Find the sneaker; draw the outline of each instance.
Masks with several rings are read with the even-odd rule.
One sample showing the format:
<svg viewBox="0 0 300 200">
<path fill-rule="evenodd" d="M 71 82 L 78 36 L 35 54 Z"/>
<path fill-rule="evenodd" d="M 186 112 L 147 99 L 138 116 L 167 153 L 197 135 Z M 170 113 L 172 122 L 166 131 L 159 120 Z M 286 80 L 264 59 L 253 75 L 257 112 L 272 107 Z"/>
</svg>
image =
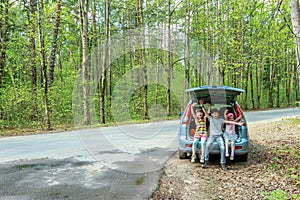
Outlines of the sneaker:
<svg viewBox="0 0 300 200">
<path fill-rule="evenodd" d="M 234 155 L 231 155 L 230 158 L 230 160 L 234 160 Z"/>
<path fill-rule="evenodd" d="M 194 155 L 192 155 L 191 160 L 192 164 L 193 163 L 195 162 L 196 156 Z"/>
<path fill-rule="evenodd" d="M 207 162 L 205 160 L 202 164 L 202 168 L 205 168 L 207 164 Z"/>
<path fill-rule="evenodd" d="M 200 161 L 200 163 L 204 163 L 204 156 L 201 156 Z"/>
<path fill-rule="evenodd" d="M 229 157 L 229 153 L 225 153 L 227 154 L 224 156 Z"/>
<path fill-rule="evenodd" d="M 225 171 L 227 170 L 226 164 L 221 164 L 222 170 Z"/>
</svg>

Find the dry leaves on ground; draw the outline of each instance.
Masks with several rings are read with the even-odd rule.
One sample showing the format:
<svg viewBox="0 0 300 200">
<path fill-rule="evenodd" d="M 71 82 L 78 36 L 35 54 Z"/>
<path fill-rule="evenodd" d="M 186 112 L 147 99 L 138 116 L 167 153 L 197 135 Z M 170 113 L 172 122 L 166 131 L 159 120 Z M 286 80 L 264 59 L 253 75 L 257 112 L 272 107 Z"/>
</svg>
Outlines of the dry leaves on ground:
<svg viewBox="0 0 300 200">
<path fill-rule="evenodd" d="M 299 118 L 279 121 L 252 123 L 248 125 L 251 144 L 248 162 L 228 162 L 228 171 L 222 171 L 217 161 L 209 164 L 206 169 L 202 169 L 200 163 L 190 163 L 188 159 L 180 160 L 177 154 L 170 159 L 164 169 L 164 174 L 160 181 L 160 186 L 157 191 L 153 194 L 152 200 L 167 199 L 230 199 L 300 199 L 300 129 Z"/>
</svg>

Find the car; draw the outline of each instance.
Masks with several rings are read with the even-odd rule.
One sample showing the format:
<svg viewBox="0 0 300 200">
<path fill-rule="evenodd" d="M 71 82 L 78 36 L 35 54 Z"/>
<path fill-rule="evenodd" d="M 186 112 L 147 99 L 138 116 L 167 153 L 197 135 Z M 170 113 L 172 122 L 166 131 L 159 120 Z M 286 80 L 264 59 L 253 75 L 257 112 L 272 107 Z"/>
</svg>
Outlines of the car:
<svg viewBox="0 0 300 200">
<path fill-rule="evenodd" d="M 235 160 L 237 159 L 243 162 L 247 162 L 248 158 L 249 146 L 249 138 L 246 120 L 241 108 L 237 102 L 236 97 L 245 91 L 243 89 L 226 86 L 200 86 L 185 90 L 190 96 L 190 100 L 187 105 L 184 111 L 180 115 L 180 126 L 178 134 L 178 151 L 180 159 L 188 158 L 192 153 L 193 135 L 194 132 L 190 130 L 195 128 L 195 123 L 191 112 L 192 104 L 199 101 L 200 99 L 204 100 L 204 104 L 210 104 L 212 108 L 217 108 L 220 113 L 219 117 L 224 117 L 224 113 L 226 109 L 230 110 L 234 113 L 235 117 L 242 115 L 241 121 L 243 122 L 243 126 L 236 126 L 236 131 L 238 138 L 235 143 Z M 216 142 L 215 142 L 211 151 L 210 150 L 210 154 L 220 154 L 219 148 Z M 198 154 L 200 151 L 200 142 L 197 149 Z M 207 119 L 207 127 L 209 127 L 209 122 Z"/>
</svg>

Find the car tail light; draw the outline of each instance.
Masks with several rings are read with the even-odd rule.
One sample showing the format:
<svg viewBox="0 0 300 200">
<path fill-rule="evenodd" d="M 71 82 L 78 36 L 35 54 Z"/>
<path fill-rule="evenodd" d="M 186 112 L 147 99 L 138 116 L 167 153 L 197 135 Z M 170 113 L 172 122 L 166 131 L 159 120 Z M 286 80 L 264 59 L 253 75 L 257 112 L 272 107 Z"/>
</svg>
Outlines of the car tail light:
<svg viewBox="0 0 300 200">
<path fill-rule="evenodd" d="M 235 149 L 238 150 L 244 148 L 241 146 L 235 146 Z"/>
<path fill-rule="evenodd" d="M 192 144 L 186 144 L 185 146 L 188 148 L 192 148 Z"/>
<path fill-rule="evenodd" d="M 189 104 L 182 117 L 182 124 L 189 124 L 189 122 L 191 113 L 190 109 L 191 111 L 191 104 Z"/>
</svg>

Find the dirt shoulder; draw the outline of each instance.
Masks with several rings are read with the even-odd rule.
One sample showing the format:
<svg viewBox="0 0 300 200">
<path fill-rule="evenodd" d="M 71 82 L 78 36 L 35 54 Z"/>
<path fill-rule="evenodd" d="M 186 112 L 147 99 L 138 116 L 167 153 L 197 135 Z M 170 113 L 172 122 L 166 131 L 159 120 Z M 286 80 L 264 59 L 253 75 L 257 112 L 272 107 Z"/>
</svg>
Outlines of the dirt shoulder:
<svg viewBox="0 0 300 200">
<path fill-rule="evenodd" d="M 214 199 L 300 199 L 300 119 L 284 119 L 286 120 L 266 121 L 248 124 L 248 130 L 250 134 L 250 150 L 248 162 L 228 162 L 228 171 L 222 171 L 217 161 L 209 163 L 204 170 L 199 162 L 191 163 L 189 159 L 179 159 L 177 153 L 168 161 L 164 169 L 163 175 L 160 181 L 158 190 L 154 193 L 151 200 L 166 199 L 182 200 L 205 199 L 209 200 Z"/>
</svg>

